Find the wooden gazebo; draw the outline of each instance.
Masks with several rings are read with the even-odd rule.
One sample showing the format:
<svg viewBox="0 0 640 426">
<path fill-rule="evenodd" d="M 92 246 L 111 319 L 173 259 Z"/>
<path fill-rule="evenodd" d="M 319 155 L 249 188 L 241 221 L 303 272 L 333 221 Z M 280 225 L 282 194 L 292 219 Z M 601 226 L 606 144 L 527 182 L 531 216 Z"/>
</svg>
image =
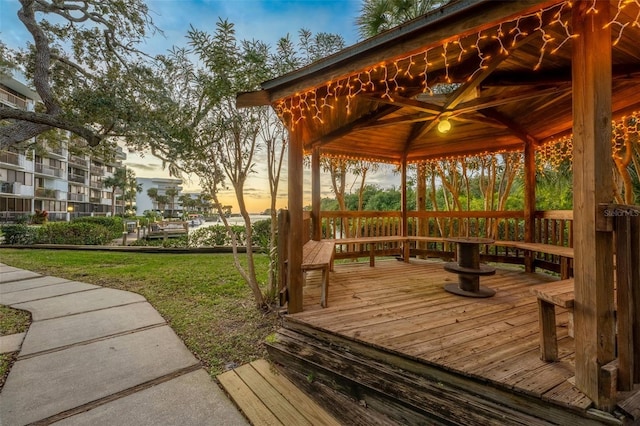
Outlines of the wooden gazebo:
<svg viewBox="0 0 640 426">
<path fill-rule="evenodd" d="M 307 67 L 262 84 L 262 91 L 238 95 L 238 106 L 272 105 L 290 131 L 288 190 L 290 225 L 288 244 L 288 314 L 300 313 L 304 307 L 302 257 L 306 231 L 303 220 L 303 156 L 312 154 L 312 239 L 321 239 L 319 155 L 397 163 L 406 179 L 406 166 L 437 158 L 478 155 L 490 152 L 524 151 L 525 183 L 524 242 L 534 242 L 535 212 L 535 149 L 548 142 L 573 134 L 574 203 L 573 230 L 575 305 L 575 387 L 603 412 L 614 412 L 621 399 L 639 401 L 633 392 L 640 380 L 640 365 L 616 355 L 616 335 L 630 334 L 637 350 L 640 339 L 637 320 L 615 326 L 616 288 L 620 291 L 620 276 L 614 281 L 614 243 L 618 251 L 617 269 L 624 268 L 629 283 L 639 284 L 638 228 L 614 233 L 615 223 L 607 212 L 612 211 L 613 193 L 611 150 L 611 122 L 640 109 L 640 7 L 636 2 L 614 1 L 473 1 L 459 0 L 388 32 L 355 45 Z M 640 315 L 640 289 L 634 288 L 629 299 L 631 317 Z M 407 236 L 407 208 L 401 214 L 401 236 Z M 622 388 L 615 382 L 619 372 L 625 373 Z M 621 247 L 630 249 L 622 258 Z"/>
</svg>

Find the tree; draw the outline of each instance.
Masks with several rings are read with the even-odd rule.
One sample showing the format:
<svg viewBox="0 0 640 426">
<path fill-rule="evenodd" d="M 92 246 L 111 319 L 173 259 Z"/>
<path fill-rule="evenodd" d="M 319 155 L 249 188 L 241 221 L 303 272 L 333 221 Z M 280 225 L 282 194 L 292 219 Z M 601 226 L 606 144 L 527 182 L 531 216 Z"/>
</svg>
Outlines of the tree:
<svg viewBox="0 0 640 426">
<path fill-rule="evenodd" d="M 149 188 L 147 191 L 147 195 L 152 201 L 154 206 L 157 207 L 158 205 L 158 201 L 157 200 L 159 195 L 158 190 L 158 188 L 152 187 L 154 188 Z"/>
<path fill-rule="evenodd" d="M 173 215 L 175 208 L 175 200 L 179 193 L 178 189 L 175 187 L 167 187 L 165 191 L 165 195 L 168 197 L 170 209 L 170 217 L 173 217 Z"/>
<path fill-rule="evenodd" d="M 165 63 L 165 74 L 176 82 L 175 89 L 172 95 L 190 121 L 193 130 L 189 142 L 181 147 L 181 156 L 185 169 L 198 175 L 201 183 L 211 197 L 230 235 L 234 252 L 234 264 L 251 289 L 258 306 L 266 306 L 255 272 L 251 220 L 246 205 L 244 190 L 248 176 L 256 171 L 257 155 L 265 148 L 269 173 L 272 207 L 275 202 L 286 143 L 285 132 L 268 108 L 237 109 L 235 99 L 238 92 L 256 90 L 261 82 L 274 77 L 274 70 L 283 71 L 288 67 L 298 66 L 313 54 L 326 51 L 324 46 L 315 46 L 316 41 L 329 41 L 332 37 L 306 37 L 308 50 L 299 55 L 287 37 L 280 40 L 276 53 L 272 54 L 266 44 L 257 40 L 237 41 L 232 23 L 220 20 L 213 35 L 191 28 L 188 34 L 190 50 L 175 49 L 163 59 Z M 226 219 L 226 215 L 218 194 L 228 183 L 233 189 L 241 215 L 245 221 L 247 246 L 245 267 L 240 261 L 237 251 L 237 239 Z M 275 295 L 272 279 L 267 293 L 270 298 Z M 201 67 L 190 61 L 194 56 Z"/>
<path fill-rule="evenodd" d="M 103 180 L 103 186 L 107 188 L 113 188 L 112 195 L 112 206 L 114 216 L 115 214 L 115 204 L 116 190 L 120 189 L 126 208 L 126 201 L 130 200 L 129 207 L 132 207 L 132 198 L 135 198 L 135 194 L 142 191 L 142 186 L 137 184 L 135 172 L 131 169 L 123 168 L 117 168 L 112 177 L 108 177 Z"/>
<path fill-rule="evenodd" d="M 446 4 L 449 0 L 363 0 L 359 15 L 356 22 L 361 38 L 368 38 L 425 14 L 431 10 Z"/>
<path fill-rule="evenodd" d="M 190 129 L 183 125 L 175 105 L 166 93 L 167 84 L 155 75 L 156 61 L 136 49 L 151 32 L 159 31 L 152 20 L 144 0 L 77 1 L 69 0 L 19 0 L 21 5 L 17 17 L 33 38 L 28 45 L 18 50 L 1 47 L 0 71 L 6 70 L 5 63 L 19 64 L 42 100 L 41 106 L 34 111 L 8 108 L 0 109 L 0 150 L 54 129 L 66 130 L 85 140 L 89 146 L 95 146 L 110 138 L 117 138 L 135 149 L 149 148 L 163 158 L 172 159 L 171 147 L 188 135 Z"/>
<path fill-rule="evenodd" d="M 158 209 L 162 211 L 162 214 L 164 218 L 164 211 L 169 201 L 168 197 L 165 195 L 159 195 L 156 197 L 156 201 L 158 205 Z"/>
<path fill-rule="evenodd" d="M 187 212 L 191 212 L 195 209 L 197 204 L 197 200 L 193 199 L 190 195 L 186 194 L 181 194 L 178 198 L 178 200 L 183 207 L 183 209 Z"/>
</svg>

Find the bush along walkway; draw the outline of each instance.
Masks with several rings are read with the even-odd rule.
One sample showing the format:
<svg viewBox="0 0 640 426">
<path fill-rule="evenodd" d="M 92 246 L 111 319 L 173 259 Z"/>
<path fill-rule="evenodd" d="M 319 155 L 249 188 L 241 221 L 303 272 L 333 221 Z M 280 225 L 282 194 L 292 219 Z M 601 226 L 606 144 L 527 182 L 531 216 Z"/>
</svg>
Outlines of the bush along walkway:
<svg viewBox="0 0 640 426">
<path fill-rule="evenodd" d="M 0 302 L 13 308 L 31 311 L 33 321 L 22 343 L 19 355 L 0 394 L 0 425 L 47 424 L 58 422 L 65 425 L 102 425 L 125 424 L 148 425 L 170 424 L 191 425 L 246 425 L 246 421 L 158 313 L 141 295 L 38 274 L 0 264 Z"/>
</svg>

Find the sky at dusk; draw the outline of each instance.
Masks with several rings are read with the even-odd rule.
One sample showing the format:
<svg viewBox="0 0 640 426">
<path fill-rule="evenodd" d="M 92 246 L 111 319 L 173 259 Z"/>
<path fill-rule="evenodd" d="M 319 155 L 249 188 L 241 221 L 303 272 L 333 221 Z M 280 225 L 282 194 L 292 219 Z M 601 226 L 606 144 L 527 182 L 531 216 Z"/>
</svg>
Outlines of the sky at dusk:
<svg viewBox="0 0 640 426">
<path fill-rule="evenodd" d="M 173 46 L 184 46 L 186 42 L 185 36 L 190 26 L 213 34 L 217 22 L 221 19 L 231 21 L 235 26 L 237 39 L 261 40 L 273 47 L 278 39 L 289 34 L 293 41 L 297 40 L 298 31 L 303 28 L 316 33 L 321 32 L 336 33 L 343 36 L 347 46 L 359 41 L 355 22 L 361 6 L 360 0 L 158 0 L 148 0 L 152 20 L 164 33 L 155 35 L 140 49 L 151 54 L 164 54 Z M 0 0 L 0 39 L 10 47 L 21 47 L 31 38 L 15 14 L 19 8 L 19 0 Z M 246 193 L 250 211 L 257 212 L 267 209 L 269 202 L 266 171 L 253 176 L 247 183 Z M 163 177 L 169 174 L 161 168 L 161 163 L 149 155 L 141 156 L 130 152 L 126 164 L 133 168 L 139 177 Z M 200 192 L 197 179 L 184 176 L 184 186 L 186 191 Z M 286 207 L 286 170 L 281 185 L 280 207 Z M 323 182 L 323 196 L 332 196 L 328 182 Z M 374 176 L 370 183 L 389 183 L 389 178 L 381 176 L 379 182 Z M 238 205 L 229 192 L 227 204 Z M 305 193 L 310 192 L 310 182 L 305 182 Z M 306 197 L 310 204 L 310 195 Z"/>
</svg>

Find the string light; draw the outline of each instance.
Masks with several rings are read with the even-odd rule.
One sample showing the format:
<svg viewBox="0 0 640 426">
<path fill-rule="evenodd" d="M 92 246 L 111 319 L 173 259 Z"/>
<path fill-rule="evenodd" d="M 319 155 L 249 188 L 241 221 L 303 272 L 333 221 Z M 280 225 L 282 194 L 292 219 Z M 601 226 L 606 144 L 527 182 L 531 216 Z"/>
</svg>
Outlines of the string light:
<svg viewBox="0 0 640 426">
<path fill-rule="evenodd" d="M 312 122 L 323 123 L 323 114 L 334 109 L 342 101 L 348 115 L 352 112 L 352 102 L 361 93 L 368 92 L 393 102 L 394 94 L 407 90 L 401 79 L 415 80 L 418 76 L 423 93 L 433 94 L 430 81 L 430 68 L 433 64 L 429 60 L 429 53 L 436 49 L 440 50 L 440 56 L 443 63 L 441 69 L 444 74 L 443 80 L 450 84 L 453 80 L 450 74 L 450 69 L 453 63 L 462 63 L 471 50 L 478 56 L 478 66 L 467 79 L 471 79 L 478 73 L 487 68 L 493 57 L 509 54 L 509 50 L 515 47 L 518 40 L 532 34 L 539 33 L 542 44 L 538 61 L 534 68 L 539 68 L 546 54 L 553 45 L 551 53 L 554 53 L 575 35 L 570 32 L 568 22 L 562 20 L 562 14 L 572 5 L 568 0 L 500 24 L 497 28 L 482 30 L 471 37 L 466 36 L 444 42 L 440 47 L 431 47 L 419 52 L 365 69 L 349 76 L 328 82 L 320 86 L 278 101 L 274 106 L 282 121 L 291 129 L 306 116 L 310 117 Z M 483 45 L 486 39 L 497 41 L 499 49 L 493 56 Z M 558 27 L 563 37 L 557 40 L 545 27 Z M 422 70 L 417 76 L 413 74 L 419 65 Z M 531 32 L 526 28 L 535 28 Z"/>
<path fill-rule="evenodd" d="M 612 135 L 611 139 L 612 157 L 615 162 L 626 163 L 632 151 L 629 149 L 629 145 L 635 143 L 640 143 L 640 112 L 636 111 L 627 116 L 622 117 L 619 121 L 612 121 Z M 552 140 L 539 146 L 536 151 L 538 170 L 542 171 L 546 168 L 550 168 L 556 170 L 566 161 L 571 168 L 573 163 L 573 135 L 569 135 L 558 139 Z"/>
<path fill-rule="evenodd" d="M 618 0 L 617 12 L 611 21 L 603 27 L 614 26 L 618 28 L 618 35 L 616 39 L 613 43 L 615 47 L 622 37 L 624 31 L 629 25 L 633 27 L 640 27 L 640 0 Z M 621 21 L 626 16 L 631 16 L 631 14 L 622 15 L 622 11 L 628 6 L 633 5 L 637 8 L 636 16 L 633 20 Z M 594 0 L 590 10 L 594 10 L 597 14 L 596 1 Z"/>
</svg>

